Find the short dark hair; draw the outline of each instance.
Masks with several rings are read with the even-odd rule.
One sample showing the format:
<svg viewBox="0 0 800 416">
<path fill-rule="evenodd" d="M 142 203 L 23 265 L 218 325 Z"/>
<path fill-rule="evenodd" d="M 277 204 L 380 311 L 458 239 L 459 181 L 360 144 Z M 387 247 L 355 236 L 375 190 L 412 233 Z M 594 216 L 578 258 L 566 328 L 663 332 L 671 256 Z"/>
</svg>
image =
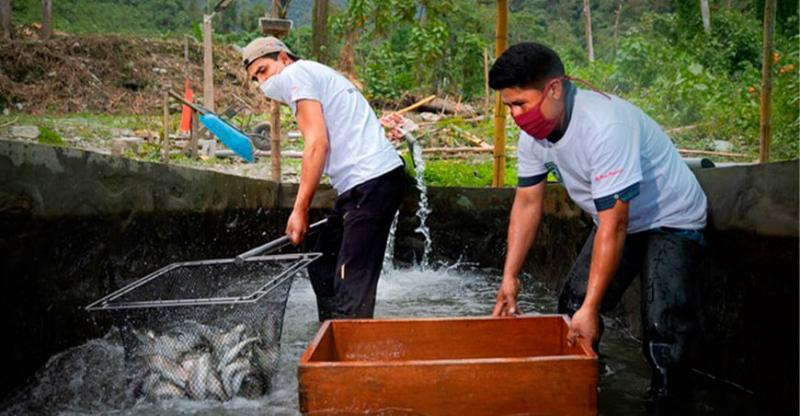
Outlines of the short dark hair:
<svg viewBox="0 0 800 416">
<path fill-rule="evenodd" d="M 546 81 L 553 78 L 564 76 L 565 72 L 563 64 L 556 52 L 544 45 L 533 42 L 523 42 L 510 47 L 496 60 L 489 73 L 489 84 L 492 89 L 497 90 L 513 87 L 532 87 L 538 89 L 543 88 Z"/>
</svg>

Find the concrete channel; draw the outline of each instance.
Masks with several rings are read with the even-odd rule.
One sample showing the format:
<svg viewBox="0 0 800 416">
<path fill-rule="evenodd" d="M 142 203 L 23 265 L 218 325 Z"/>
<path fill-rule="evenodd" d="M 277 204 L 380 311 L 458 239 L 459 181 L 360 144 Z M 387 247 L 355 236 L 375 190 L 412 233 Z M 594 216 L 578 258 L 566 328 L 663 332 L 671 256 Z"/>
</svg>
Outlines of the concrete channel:
<svg viewBox="0 0 800 416">
<path fill-rule="evenodd" d="M 105 334 L 112 323 L 95 319 L 82 309 L 86 304 L 166 264 L 177 261 L 228 257 L 281 235 L 297 186 L 222 174 L 205 170 L 137 161 L 71 149 L 13 141 L 0 141 L 0 317 L 6 340 L 0 347 L 6 366 L 0 377 L 0 399 L 24 384 L 51 355 Z M 710 202 L 706 257 L 696 274 L 698 319 L 701 330 L 693 354 L 696 371 L 752 393 L 761 411 L 797 411 L 798 398 L 798 161 L 695 170 Z M 485 268 L 502 268 L 506 228 L 514 189 L 428 188 L 431 210 L 428 221 L 433 241 L 433 260 L 443 262 L 468 261 Z M 556 291 L 592 227 L 591 220 L 572 204 L 562 188 L 554 184 L 547 189 L 545 221 L 525 267 L 527 272 Z M 417 195 L 411 191 L 401 209 L 394 256 L 397 262 L 411 264 L 421 255 L 422 239 L 415 232 Z M 613 315 L 635 337 L 639 330 L 638 289 L 634 283 Z M 315 197 L 312 216 L 321 216 L 331 205 L 335 194 L 325 186 Z"/>
</svg>

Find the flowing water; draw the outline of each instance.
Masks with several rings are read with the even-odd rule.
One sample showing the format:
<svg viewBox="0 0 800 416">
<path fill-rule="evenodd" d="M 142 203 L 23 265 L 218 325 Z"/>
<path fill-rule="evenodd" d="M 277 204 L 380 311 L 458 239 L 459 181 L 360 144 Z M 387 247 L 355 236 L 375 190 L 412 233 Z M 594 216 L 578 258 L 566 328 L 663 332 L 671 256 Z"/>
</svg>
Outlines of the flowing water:
<svg viewBox="0 0 800 416">
<path fill-rule="evenodd" d="M 315 298 L 308 279 L 295 279 L 287 306 L 281 343 L 280 370 L 273 380 L 273 391 L 259 400 L 236 399 L 223 403 L 209 401 L 201 402 L 179 399 L 156 403 L 130 403 L 125 396 L 124 373 L 124 352 L 114 331 L 104 338 L 91 341 L 53 357 L 27 389 L 19 395 L 0 414 L 87 414 L 156 415 L 199 414 L 298 415 L 296 368 L 299 357 L 317 330 Z M 435 270 L 408 269 L 386 271 L 379 282 L 376 317 L 478 316 L 490 314 L 500 276 L 494 271 L 452 267 Z M 642 399 L 648 378 L 648 372 L 639 354 L 636 342 L 611 329 L 603 341 L 603 349 L 610 358 L 601 367 L 600 409 L 606 414 L 643 414 L 644 403 Z M 555 296 L 536 284 L 532 279 L 527 279 L 525 292 L 521 294 L 520 305 L 525 313 L 552 313 L 555 309 Z"/>
</svg>

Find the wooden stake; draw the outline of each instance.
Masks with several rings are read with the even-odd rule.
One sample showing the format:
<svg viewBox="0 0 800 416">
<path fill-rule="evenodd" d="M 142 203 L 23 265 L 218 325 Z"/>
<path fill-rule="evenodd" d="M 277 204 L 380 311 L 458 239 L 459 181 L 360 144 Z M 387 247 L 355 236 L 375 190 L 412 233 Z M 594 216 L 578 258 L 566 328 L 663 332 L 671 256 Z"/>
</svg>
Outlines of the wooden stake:
<svg viewBox="0 0 800 416">
<path fill-rule="evenodd" d="M 761 84 L 760 107 L 760 132 L 759 163 L 763 163 L 768 162 L 770 158 L 771 136 L 771 107 L 772 83 L 773 47 L 774 30 L 776 14 L 776 0 L 766 0 L 764 8 L 763 45 L 762 78 Z"/>
<path fill-rule="evenodd" d="M 168 163 L 169 159 L 169 96 L 168 92 L 170 88 L 168 86 L 164 86 L 162 91 L 163 105 L 163 126 L 162 149 L 162 162 Z"/>
<path fill-rule="evenodd" d="M 505 151 L 505 108 L 503 104 L 499 93 L 495 93 L 494 148 L 493 174 L 492 187 L 500 187 L 504 186 L 505 167 L 506 158 Z M 497 7 L 496 34 L 496 49 L 495 56 L 498 57 L 507 49 L 508 27 L 508 0 L 497 0 Z"/>
<path fill-rule="evenodd" d="M 586 42 L 587 58 L 589 62 L 594 62 L 593 41 L 592 32 L 591 11 L 590 0 L 584 0 L 583 4 L 585 23 L 585 32 Z"/>
<path fill-rule="evenodd" d="M 281 111 L 279 102 L 273 100 L 271 104 L 271 144 L 270 148 L 271 160 L 271 178 L 273 182 L 280 183 L 281 181 L 281 159 L 280 138 L 281 140 L 280 117 Z M 272 0 L 272 6 L 271 15 L 274 19 L 280 17 L 279 12 L 280 14 L 281 5 L 279 0 Z"/>
<path fill-rule="evenodd" d="M 0 0 L 0 35 L 2 38 L 9 39 L 12 37 L 13 28 L 11 22 L 11 13 L 10 0 Z"/>
<path fill-rule="evenodd" d="M 213 30 L 212 25 L 212 19 L 213 15 L 204 15 L 203 20 L 203 42 L 204 54 L 203 69 L 204 67 L 203 78 L 204 87 L 203 90 L 203 103 L 206 108 L 211 111 L 215 111 L 213 75 L 213 60 L 212 37 Z"/>
<path fill-rule="evenodd" d="M 52 0 L 41 0 L 42 20 L 41 39 L 46 40 L 50 39 L 52 35 L 52 22 L 51 18 L 52 6 Z"/>
<path fill-rule="evenodd" d="M 197 113 L 193 109 L 191 112 L 192 115 L 190 127 L 190 154 L 191 158 L 196 159 L 198 158 L 198 151 L 199 133 Z"/>
</svg>

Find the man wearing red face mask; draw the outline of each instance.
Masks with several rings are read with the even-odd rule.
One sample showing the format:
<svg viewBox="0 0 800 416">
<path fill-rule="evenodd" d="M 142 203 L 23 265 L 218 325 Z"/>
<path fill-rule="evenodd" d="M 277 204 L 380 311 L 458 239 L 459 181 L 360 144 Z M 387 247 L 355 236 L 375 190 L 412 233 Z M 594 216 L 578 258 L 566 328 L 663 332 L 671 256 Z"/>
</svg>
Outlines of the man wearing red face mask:
<svg viewBox="0 0 800 416">
<path fill-rule="evenodd" d="M 559 312 L 572 316 L 567 343 L 585 342 L 597 350 L 603 326 L 600 314 L 614 307 L 635 276 L 640 276 L 642 297 L 643 353 L 653 368 L 652 392 L 658 401 L 667 402 L 688 392 L 687 347 L 695 328 L 689 275 L 701 252 L 706 221 L 706 198 L 695 177 L 680 157 L 671 141 L 655 122 L 630 102 L 592 89 L 578 89 L 565 74 L 562 62 L 554 51 L 538 43 L 523 43 L 511 47 L 499 57 L 490 72 L 490 86 L 499 92 L 521 130 L 518 146 L 518 186 L 510 217 L 507 258 L 493 316 L 520 314 L 516 301 L 520 286 L 518 276 L 526 255 L 532 246 L 542 215 L 545 178 L 552 171 L 576 204 L 593 217 L 595 225 L 566 280 L 559 299 Z"/>
</svg>

